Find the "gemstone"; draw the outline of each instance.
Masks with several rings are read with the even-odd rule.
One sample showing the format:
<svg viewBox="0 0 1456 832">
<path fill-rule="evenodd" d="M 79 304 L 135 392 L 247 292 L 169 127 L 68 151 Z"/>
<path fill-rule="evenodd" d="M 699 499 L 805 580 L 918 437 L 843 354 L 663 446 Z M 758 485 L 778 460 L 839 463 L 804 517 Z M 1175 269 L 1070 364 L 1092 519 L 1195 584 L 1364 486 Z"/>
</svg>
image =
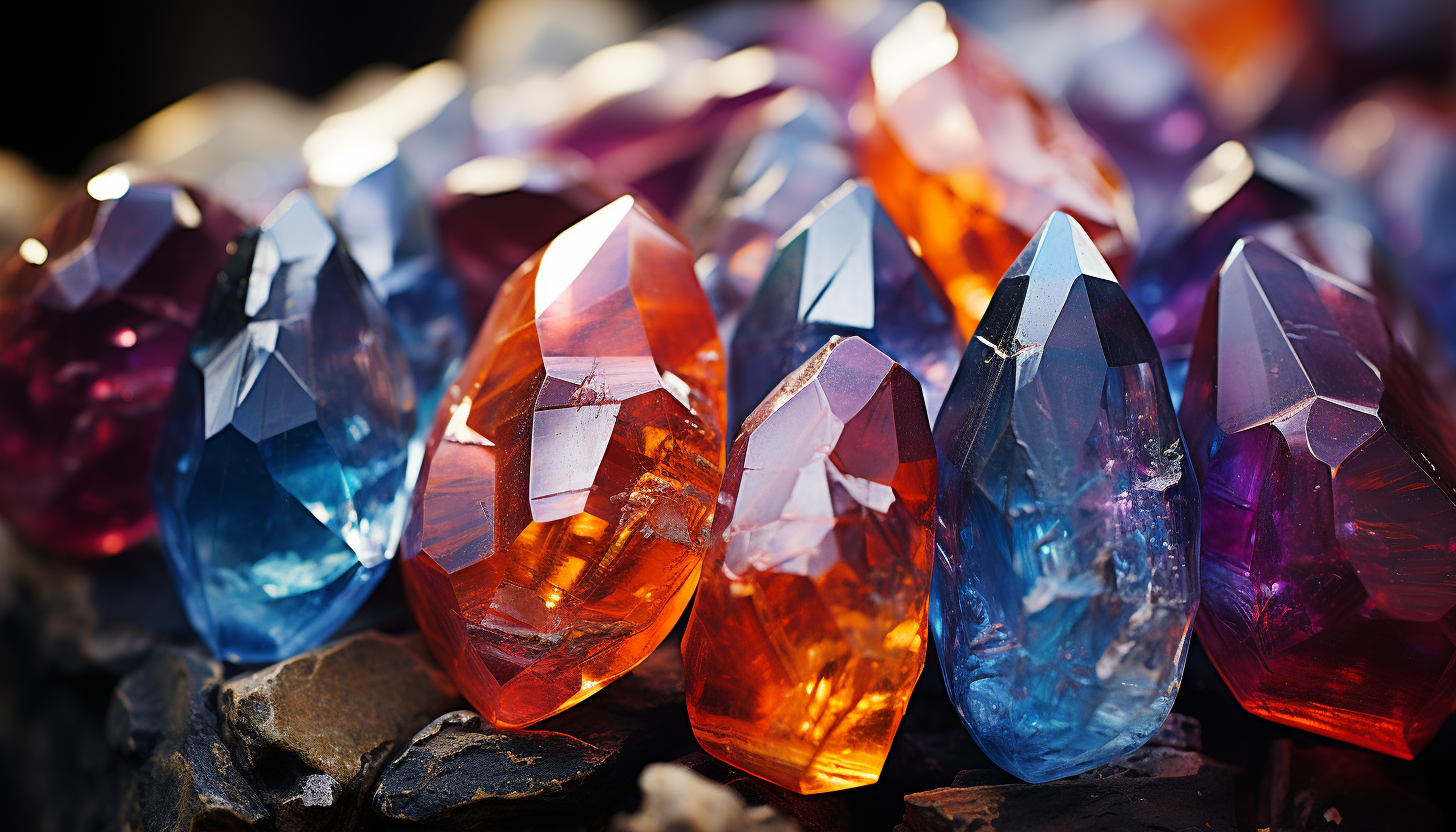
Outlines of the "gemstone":
<svg viewBox="0 0 1456 832">
<path fill-rule="evenodd" d="M 74 192 L 37 237 L 26 240 L 0 273 L 0 511 L 22 535 L 47 548 L 79 555 L 112 555 L 152 535 L 154 516 L 144 473 L 162 427 L 164 409 L 176 371 L 226 253 L 225 246 L 244 224 L 235 214 L 196 190 L 165 181 L 135 182 L 116 167 L 91 180 L 91 189 Z"/>
<path fill-rule="evenodd" d="M 28 160 L 0 148 L 0 251 L 13 251 L 42 225 L 45 219 L 65 196 L 65 190 L 56 182 L 41 173 Z"/>
<path fill-rule="evenodd" d="M 316 105 L 291 93 L 251 80 L 236 80 L 213 85 L 177 101 L 143 121 L 101 154 L 117 162 L 124 161 L 168 180 L 195 183 L 254 223 L 264 217 L 288 192 L 304 184 L 305 172 L 299 149 L 322 115 Z"/>
<path fill-rule="evenodd" d="M 617 195 L 592 181 L 590 164 L 575 154 L 556 153 L 513 157 L 480 157 L 453 170 L 444 180 L 447 193 L 439 207 L 438 218 L 442 249 L 448 270 L 460 279 L 468 331 L 477 332 L 503 282 L 523 262 L 567 228 L 609 203 Z"/>
<path fill-rule="evenodd" d="M 1167 213 L 1163 226 L 1140 256 L 1129 293 L 1159 347 L 1167 369 L 1175 403 L 1181 396 L 1191 345 L 1208 284 L 1238 239 L 1275 220 L 1292 217 L 1309 210 L 1313 204 L 1303 189 L 1298 164 L 1276 154 L 1228 140 L 1209 154 L 1191 173 Z"/>
<path fill-rule="evenodd" d="M 630 38 L 643 28 L 642 9 L 628 0 L 487 0 L 476 4 L 459 29 L 455 49 L 473 85 L 477 87 L 563 71 L 592 52 Z"/>
<path fill-rule="evenodd" d="M 732 447 L 698 591 L 683 642 L 689 716 L 701 747 L 730 764 L 804 795 L 875 783 L 925 661 L 936 460 L 920 385 L 903 367 L 859 337 L 835 338 L 797 369 L 753 412 Z"/>
<path fill-rule="evenodd" d="M 788 373 L 814 355 L 833 336 L 861 336 L 907 369 L 922 383 L 931 419 L 939 410 L 964 346 L 952 312 L 937 283 L 895 227 L 866 182 L 857 180 L 845 183 L 804 218 L 781 247 L 743 315 L 732 342 L 729 376 L 730 409 L 735 430 Z"/>
<path fill-rule="evenodd" d="M 734 119 L 710 160 L 684 215 L 683 227 L 699 254 L 696 267 L 715 314 L 724 343 L 729 343 L 738 320 L 763 277 L 779 237 L 853 174 L 851 158 L 840 143 L 839 117 L 821 95 L 796 86 L 747 110 Z"/>
<path fill-rule="evenodd" d="M 1034 95 L 977 35 L 950 23 L 938 2 L 918 5 L 873 50 L 868 94 L 851 111 L 851 124 L 859 133 L 857 151 L 864 174 L 872 181 L 887 211 L 920 252 L 952 302 L 963 333 L 969 337 L 985 310 L 998 279 L 1052 210 L 1065 210 L 1084 224 L 1104 255 L 1118 263 L 1129 257 L 1137 236 L 1128 188 L 1111 160 L 1083 131 L 1065 108 Z"/>
<path fill-rule="evenodd" d="M 312 199 L 302 192 L 289 196 L 262 225 L 240 235 L 179 370 L 150 479 L 161 535 L 176 586 L 194 629 L 219 657 L 236 662 L 272 662 L 318 645 L 354 613 L 385 572 L 401 534 L 408 502 L 408 446 L 415 419 L 415 395 L 406 360 L 386 311 Z"/>
<path fill-rule="evenodd" d="M 1456 599 L 1456 464 L 1456 426 L 1428 389 L 1421 369 L 1400 344 L 1393 341 L 1372 295 L 1352 282 L 1249 238 L 1237 244 L 1209 291 L 1181 412 L 1191 458 L 1203 485 L 1203 597 L 1197 624 L 1200 640 L 1243 706 L 1257 715 L 1408 759 L 1432 737 L 1456 703 L 1456 644 L 1450 628 Z"/>
<path fill-rule="evenodd" d="M 642 661 L 670 632 L 695 589 L 724 465 L 723 355 L 707 301 L 693 274 L 691 252 L 642 202 L 624 196 L 566 230 L 508 279 L 435 419 L 402 550 L 407 597 L 436 656 L 474 708 L 498 727 L 524 727 L 583 700 Z"/>
<path fill-rule="evenodd" d="M 365 175 L 337 196 L 334 208 L 335 219 L 352 256 L 391 315 L 402 347 L 408 360 L 421 414 L 430 414 L 457 372 L 469 341 L 459 283 L 442 269 L 433 211 L 426 193 L 398 158 Z M 428 418 L 420 418 L 416 434 L 428 432 Z"/>
<path fill-rule="evenodd" d="M 1105 261 L 1072 217 L 1054 212 L 1002 280 L 964 357 L 934 429 L 940 471 L 930 622 L 952 701 L 980 747 L 1001 767 L 1025 780 L 1041 782 L 1085 771 L 1138 748 L 1161 727 L 1177 694 L 1198 597 L 1199 493 L 1182 441 L 1155 344 Z"/>
</svg>

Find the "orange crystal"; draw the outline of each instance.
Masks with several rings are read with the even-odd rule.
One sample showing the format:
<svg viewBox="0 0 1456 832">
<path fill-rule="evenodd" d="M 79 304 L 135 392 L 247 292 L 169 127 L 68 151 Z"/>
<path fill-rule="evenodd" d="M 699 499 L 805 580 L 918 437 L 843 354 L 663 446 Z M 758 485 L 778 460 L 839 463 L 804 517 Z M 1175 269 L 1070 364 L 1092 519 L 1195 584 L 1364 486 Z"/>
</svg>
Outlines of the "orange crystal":
<svg viewBox="0 0 1456 832">
<path fill-rule="evenodd" d="M 936 470 L 935 451 L 920 386 L 909 372 L 860 338 L 834 339 L 787 379 L 749 416 L 732 448 L 702 578 L 683 642 L 689 716 L 702 748 L 734 766 L 806 795 L 875 783 L 925 659 Z"/>
<path fill-rule="evenodd" d="M 413 500 L 402 556 L 408 599 L 434 651 L 471 704 L 498 727 L 524 727 L 579 702 L 647 658 L 678 620 L 696 586 L 724 461 L 724 363 L 712 313 L 694 274 L 690 251 L 654 214 L 630 197 L 621 197 L 565 231 L 506 279 L 458 378 L 438 410 Z"/>
<path fill-rule="evenodd" d="M 1080 127 L 1064 106 L 1043 100 L 1027 88 L 984 41 L 950 22 L 938 2 L 917 5 L 874 49 L 867 93 L 851 112 L 861 169 L 872 180 L 881 203 L 945 288 L 965 337 L 970 338 L 999 280 L 1044 221 L 1055 209 L 1073 215 L 1119 274 L 1125 274 L 1136 237 L 1130 191 L 1115 163 Z"/>
</svg>

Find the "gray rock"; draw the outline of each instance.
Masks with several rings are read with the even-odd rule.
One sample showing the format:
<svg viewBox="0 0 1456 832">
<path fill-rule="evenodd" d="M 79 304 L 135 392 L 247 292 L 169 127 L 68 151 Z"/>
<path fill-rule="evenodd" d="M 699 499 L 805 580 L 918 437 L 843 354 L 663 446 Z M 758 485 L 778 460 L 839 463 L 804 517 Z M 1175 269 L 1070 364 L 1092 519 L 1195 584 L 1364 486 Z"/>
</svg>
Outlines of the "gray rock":
<svg viewBox="0 0 1456 832">
<path fill-rule="evenodd" d="M 1274 832 L 1397 830 L 1404 832 L 1431 832 L 1450 828 L 1428 795 L 1421 788 L 1421 778 L 1413 763 L 1357 748 L 1320 746 L 1299 749 L 1288 739 L 1274 741 L 1265 770 L 1264 803 L 1260 825 Z"/>
<path fill-rule="evenodd" d="M 640 809 L 634 814 L 617 816 L 611 825 L 612 832 L 798 832 L 798 825 L 779 815 L 770 805 L 748 807 L 734 790 L 711 781 L 682 766 L 666 764 L 652 764 L 643 769 L 638 781 L 643 796 Z"/>
<path fill-rule="evenodd" d="M 438 714 L 458 705 L 458 692 L 430 658 L 420 635 L 390 636 L 370 630 L 230 680 L 221 686 L 218 705 L 225 735 L 247 775 L 275 816 L 279 830 L 352 828 L 385 763 L 404 747 L 411 736 Z"/>
<path fill-rule="evenodd" d="M 524 829 L 601 822 L 630 795 L 632 779 L 646 762 L 676 757 L 692 745 L 683 698 L 682 664 L 675 641 L 663 645 L 633 671 L 589 699 L 527 731 L 498 732 L 471 710 L 443 715 L 416 736 L 407 750 L 384 771 L 374 796 L 374 810 L 393 822 L 433 828 Z"/>
</svg>

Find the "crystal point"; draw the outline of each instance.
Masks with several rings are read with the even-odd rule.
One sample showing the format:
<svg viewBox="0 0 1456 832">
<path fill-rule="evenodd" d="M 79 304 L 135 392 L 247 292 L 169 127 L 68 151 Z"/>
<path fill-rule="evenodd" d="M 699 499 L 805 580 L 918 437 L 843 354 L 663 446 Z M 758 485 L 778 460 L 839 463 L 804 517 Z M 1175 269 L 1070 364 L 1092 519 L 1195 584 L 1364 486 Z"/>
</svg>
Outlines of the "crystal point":
<svg viewBox="0 0 1456 832">
<path fill-rule="evenodd" d="M 162 429 L 163 414 L 177 368 L 226 254 L 225 245 L 242 227 L 242 219 L 198 191 L 169 182 L 133 182 L 118 168 L 103 174 L 111 184 L 105 200 L 78 189 L 42 232 L 0 269 L 0 512 L 28 539 L 43 546 L 78 555 L 112 555 L 149 537 L 155 527 L 145 476 L 147 464 Z"/>
<path fill-rule="evenodd" d="M 660 220 L 631 197 L 622 197 L 564 231 L 508 279 L 436 416 L 403 545 L 404 572 L 409 600 L 434 651 L 476 710 L 501 728 L 527 726 L 593 694 L 644 659 L 670 631 L 695 588 L 724 463 L 723 360 L 710 308 L 693 272 L 690 250 Z"/>
<path fill-rule="evenodd" d="M 924 385 L 926 402 L 933 419 L 950 382 L 963 345 L 947 301 L 936 283 L 885 213 L 867 182 L 850 181 L 828 197 L 786 235 L 759 288 L 743 314 L 732 343 L 730 390 L 734 425 L 740 424 L 783 377 L 816 353 L 831 336 L 860 336 L 909 370 Z"/>
<path fill-rule="evenodd" d="M 724 761 L 801 793 L 832 791 L 875 782 L 925 659 L 936 457 L 919 384 L 904 368 L 860 338 L 834 338 L 784 381 L 750 416 L 732 449 L 701 582 L 684 639 L 689 714 L 700 744 Z"/>
<path fill-rule="evenodd" d="M 1257 715 L 1398 756 L 1411 757 L 1431 738 L 1455 703 L 1456 644 L 1448 624 L 1456 599 L 1456 457 L 1456 425 L 1434 396 L 1414 358 L 1391 337 L 1375 299 L 1364 287 L 1248 237 L 1238 243 L 1208 291 L 1181 410 L 1190 453 L 1203 485 L 1203 597 L 1198 620 L 1200 639 L 1243 706 Z"/>
<path fill-rule="evenodd" d="M 1199 496 L 1152 338 L 1084 231 L 1068 214 L 1056 213 L 1046 221 L 997 288 L 947 395 L 934 430 L 939 455 L 938 521 L 930 619 L 952 700 L 979 745 L 998 765 L 1027 780 L 1044 781 L 1090 769 L 1139 747 L 1163 724 L 1177 692 L 1198 597 Z"/>
<path fill-rule="evenodd" d="M 262 225 L 240 236 L 180 368 L 151 477 L 161 534 L 177 587 L 194 628 L 217 655 L 238 662 L 273 661 L 319 644 L 355 611 L 385 572 L 401 534 L 407 502 L 408 441 L 415 425 L 415 395 L 406 359 L 384 308 L 316 205 L 304 194 L 288 197 Z"/>
</svg>

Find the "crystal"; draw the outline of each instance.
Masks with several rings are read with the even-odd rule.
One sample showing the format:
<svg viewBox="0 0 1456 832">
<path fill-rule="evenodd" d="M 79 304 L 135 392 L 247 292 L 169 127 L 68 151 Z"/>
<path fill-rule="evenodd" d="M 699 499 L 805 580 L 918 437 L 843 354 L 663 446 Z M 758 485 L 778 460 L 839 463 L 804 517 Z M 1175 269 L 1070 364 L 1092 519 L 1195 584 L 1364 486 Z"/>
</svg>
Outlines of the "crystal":
<svg viewBox="0 0 1456 832">
<path fill-rule="evenodd" d="M 39 228 L 45 219 L 65 196 L 64 188 L 41 173 L 27 160 L 0 148 L 0 251 L 13 251 L 25 239 Z"/>
<path fill-rule="evenodd" d="M 446 195 L 437 209 L 442 248 L 447 267 L 461 282 L 467 326 L 472 333 L 478 330 L 503 282 L 516 268 L 562 231 L 609 203 L 617 195 L 592 180 L 590 164 L 575 154 L 552 153 L 512 157 L 480 157 L 453 170 L 445 179 Z"/>
<path fill-rule="evenodd" d="M 71 195 L 36 238 L 27 239 L 0 272 L 0 511 L 24 537 L 49 548 L 77 555 L 112 555 L 151 536 L 155 522 L 144 473 L 162 427 L 164 408 L 178 364 L 226 254 L 225 245 L 242 228 L 242 220 L 200 191 L 165 181 L 134 181 L 121 169 L 111 169 Z"/>
<path fill-rule="evenodd" d="M 477 87 L 564 70 L 592 52 L 632 37 L 646 22 L 639 6 L 629 0 L 480 0 L 459 28 L 455 49 L 473 85 Z"/>
<path fill-rule="evenodd" d="M 262 224 L 241 234 L 178 372 L 151 478 L 161 535 L 175 583 L 194 629 L 219 657 L 236 662 L 271 662 L 318 645 L 354 613 L 387 569 L 402 530 L 408 501 L 408 446 L 415 420 L 415 391 L 389 315 L 313 200 L 301 192 L 289 196 Z"/>
<path fill-rule="evenodd" d="M 334 212 L 336 221 L 354 259 L 389 312 L 410 367 L 420 413 L 429 415 L 458 371 L 469 340 L 459 283 L 442 269 L 433 209 L 424 191 L 398 158 L 367 174 L 336 197 Z M 428 418 L 420 418 L 416 433 L 428 432 Z"/>
<path fill-rule="evenodd" d="M 868 93 L 851 112 L 851 124 L 858 132 L 858 153 L 864 174 L 872 181 L 888 213 L 918 249 L 952 301 L 962 332 L 969 336 L 985 310 L 997 281 L 1052 210 L 1068 211 L 1086 227 L 1104 255 L 1119 264 L 1130 255 L 1137 236 L 1128 187 L 1107 154 L 1086 136 L 1066 108 L 1033 95 L 982 39 L 948 21 L 938 2 L 918 5 L 874 48 Z"/>
<path fill-rule="evenodd" d="M 688 204 L 682 224 L 699 255 L 696 268 L 715 314 L 724 343 L 730 342 L 738 319 L 763 277 L 780 236 L 853 174 L 851 158 L 842 145 L 838 117 L 823 96 L 796 86 L 740 114 L 729 126 Z"/>
<path fill-rule="evenodd" d="M 964 347 L 951 310 L 936 282 L 892 223 L 867 183 L 857 180 L 843 184 L 790 232 L 744 313 L 732 343 L 729 377 L 731 424 L 735 430 L 788 373 L 814 355 L 831 336 L 861 336 L 906 368 L 922 383 L 931 419 L 938 412 Z"/>
<path fill-rule="evenodd" d="M 875 783 L 925 660 L 935 484 L 935 450 L 919 384 L 904 368 L 860 338 L 834 338 L 795 371 L 753 412 L 732 447 L 701 581 L 682 646 L 686 668 L 688 712 L 701 747 L 732 765 L 805 795 Z"/>
<path fill-rule="evenodd" d="M 1456 704 L 1456 643 L 1449 624 L 1456 598 L 1456 493 L 1456 425 L 1433 398 L 1415 361 L 1390 334 L 1372 295 L 1354 283 L 1251 238 L 1237 244 L 1208 292 L 1181 414 L 1191 458 L 1203 485 L 1203 597 L 1197 624 L 1200 640 L 1243 706 L 1260 716 L 1408 759 L 1430 739 Z"/>
<path fill-rule="evenodd" d="M 434 422 L 402 549 L 406 592 L 434 653 L 474 708 L 498 727 L 524 727 L 583 700 L 642 661 L 670 632 L 696 587 L 724 463 L 723 357 L 708 303 L 693 274 L 690 250 L 642 202 L 623 196 L 562 233 L 507 280 Z"/>
<path fill-rule="evenodd" d="M 101 154 L 117 162 L 124 161 L 174 181 L 195 182 L 251 221 L 259 221 L 290 191 L 304 183 L 305 171 L 299 148 L 322 116 L 316 105 L 285 91 L 248 79 L 215 84 L 178 101 L 150 116 Z"/>
<path fill-rule="evenodd" d="M 1198 596 L 1199 497 L 1153 340 L 1089 238 L 1072 218 L 1054 212 L 1002 280 L 953 381 L 934 431 L 940 471 L 930 620 L 951 699 L 979 745 L 997 764 L 1024 780 L 1040 782 L 1085 771 L 1138 748 L 1163 725 L 1178 691 Z"/>
</svg>

